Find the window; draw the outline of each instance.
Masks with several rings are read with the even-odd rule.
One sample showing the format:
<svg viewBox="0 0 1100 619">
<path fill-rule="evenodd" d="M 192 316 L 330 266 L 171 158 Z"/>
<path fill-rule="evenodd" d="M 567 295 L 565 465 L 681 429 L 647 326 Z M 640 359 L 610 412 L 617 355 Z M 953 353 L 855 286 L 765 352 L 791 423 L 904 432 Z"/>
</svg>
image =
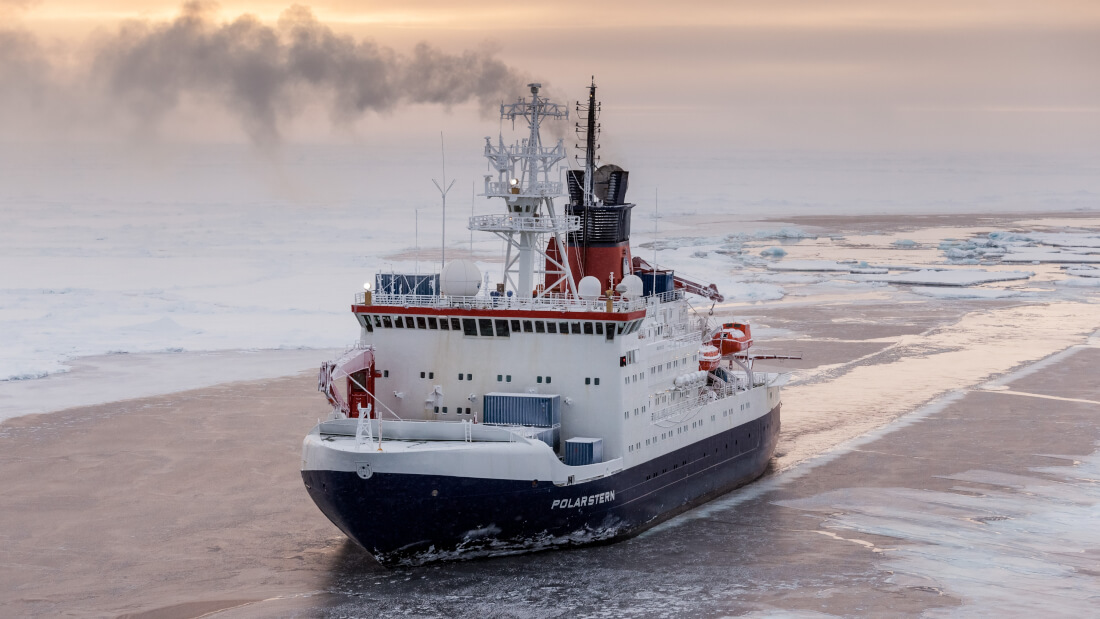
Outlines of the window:
<svg viewBox="0 0 1100 619">
<path fill-rule="evenodd" d="M 439 319 L 439 328 L 443 330 L 449 330 L 450 325 L 449 322 L 450 322 L 448 318 L 444 317 Z"/>
<path fill-rule="evenodd" d="M 447 414 L 447 408 L 445 405 L 442 409 L 442 413 L 445 414 Z"/>
<path fill-rule="evenodd" d="M 423 316 L 416 317 L 417 327 L 421 329 L 426 329 L 427 325 L 426 318 Z"/>
<path fill-rule="evenodd" d="M 394 318 L 394 327 L 397 328 L 404 328 L 403 319 L 401 316 L 398 316 Z"/>
<path fill-rule="evenodd" d="M 497 376 L 497 380 L 498 382 L 502 382 L 503 380 L 503 375 L 498 374 Z"/>
<path fill-rule="evenodd" d="M 586 377 L 585 379 L 585 383 L 586 385 L 590 385 L 591 383 L 591 377 Z"/>
<path fill-rule="evenodd" d="M 373 318 L 374 326 L 376 327 L 380 327 L 382 326 L 381 321 L 379 316 L 375 315 L 371 318 Z"/>
<path fill-rule="evenodd" d="M 522 321 L 523 326 L 523 330 L 525 333 L 529 333 L 533 332 L 533 326 L 532 321 L 528 320 Z"/>
<path fill-rule="evenodd" d="M 460 322 L 458 318 L 457 317 L 453 317 L 449 320 L 451 320 L 451 330 L 456 331 L 460 330 Z"/>
<path fill-rule="evenodd" d="M 428 317 L 427 319 L 428 327 L 431 329 L 437 329 L 437 321 L 436 317 Z"/>
<path fill-rule="evenodd" d="M 429 372 L 428 374 L 428 378 L 430 379 L 434 379 L 434 372 Z"/>
<path fill-rule="evenodd" d="M 629 415 L 629 411 L 625 411 L 624 414 L 624 419 L 629 419 L 630 413 Z"/>
<path fill-rule="evenodd" d="M 462 319 L 462 324 L 463 330 L 465 335 L 470 336 L 477 336 L 477 324 L 475 320 L 468 318 Z"/>
<path fill-rule="evenodd" d="M 595 378 L 594 379 L 594 383 L 597 387 L 600 383 L 600 379 L 601 378 L 597 377 Z"/>
<path fill-rule="evenodd" d="M 512 376 L 510 375 L 506 375 L 506 382 L 511 382 L 512 378 Z"/>
<path fill-rule="evenodd" d="M 546 383 L 549 384 L 551 383 L 551 376 L 546 376 Z"/>
<path fill-rule="evenodd" d="M 587 321 L 583 323 L 584 325 L 584 334 L 589 335 L 593 334 L 593 323 Z"/>
<path fill-rule="evenodd" d="M 601 322 L 597 322 L 594 324 L 595 328 L 595 333 L 598 335 L 603 335 L 604 333 L 604 323 Z"/>
<path fill-rule="evenodd" d="M 435 406 L 434 409 L 434 413 L 439 414 L 440 412 L 440 408 L 439 406 Z"/>
<path fill-rule="evenodd" d="M 387 370 L 383 370 L 383 377 L 389 378 L 389 371 Z"/>
<path fill-rule="evenodd" d="M 466 379 L 467 381 L 471 381 L 472 379 L 472 374 L 467 373 L 466 375 Z"/>
<path fill-rule="evenodd" d="M 571 332 L 574 334 L 581 334 L 581 323 L 579 322 L 574 322 L 572 323 L 571 324 Z"/>
<path fill-rule="evenodd" d="M 626 323 L 619 323 L 616 328 L 616 331 L 618 335 L 622 335 L 623 334 Z"/>
<path fill-rule="evenodd" d="M 559 333 L 562 334 L 568 334 L 569 332 L 569 323 L 565 322 L 561 322 L 560 324 L 559 322 Z"/>
<path fill-rule="evenodd" d="M 543 377 L 541 376 L 537 376 L 537 380 L 536 382 L 540 384 L 543 382 Z"/>
<path fill-rule="evenodd" d="M 464 374 L 463 373 L 459 373 L 458 376 L 458 380 L 461 381 L 463 380 L 464 376 Z"/>
<path fill-rule="evenodd" d="M 630 377 L 628 376 L 624 378 L 624 384 L 630 384 Z"/>
<path fill-rule="evenodd" d="M 536 333 L 545 333 L 545 323 L 542 321 L 535 321 L 534 324 Z"/>
<path fill-rule="evenodd" d="M 420 378 L 426 378 L 426 373 L 422 371 L 421 373 L 420 371 Z"/>
<path fill-rule="evenodd" d="M 546 325 L 546 329 L 548 333 L 557 333 L 557 323 L 555 322 L 547 322 Z"/>
<path fill-rule="evenodd" d="M 615 328 L 613 323 L 608 323 L 606 327 L 606 339 L 609 341 L 613 341 L 615 337 Z M 601 322 L 597 324 L 602 324 Z"/>
<path fill-rule="evenodd" d="M 492 319 L 486 318 L 480 318 L 478 320 L 480 328 L 480 334 L 483 336 L 490 337 L 494 335 L 493 330 L 493 323 Z"/>
<path fill-rule="evenodd" d="M 520 322 L 517 318 L 510 321 L 510 323 L 512 332 L 520 332 L 521 330 Z"/>
<path fill-rule="evenodd" d="M 496 335 L 505 337 L 509 336 L 509 325 L 508 320 L 500 319 L 495 320 L 496 330 Z"/>
</svg>

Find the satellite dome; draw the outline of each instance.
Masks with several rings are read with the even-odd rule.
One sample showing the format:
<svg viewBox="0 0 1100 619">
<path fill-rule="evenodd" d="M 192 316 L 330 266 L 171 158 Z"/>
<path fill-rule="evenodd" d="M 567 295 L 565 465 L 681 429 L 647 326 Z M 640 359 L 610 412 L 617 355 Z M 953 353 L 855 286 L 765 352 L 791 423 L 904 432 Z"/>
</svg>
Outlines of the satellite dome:
<svg viewBox="0 0 1100 619">
<path fill-rule="evenodd" d="M 474 262 L 469 260 L 459 259 L 451 262 L 446 265 L 441 274 L 441 291 L 443 295 L 452 296 L 476 296 L 481 286 L 481 275 L 480 271 Z"/>
<path fill-rule="evenodd" d="M 593 276 L 587 276 L 582 278 L 578 284 L 578 293 L 581 299 L 589 301 L 598 299 L 601 294 L 601 284 L 600 280 Z"/>
<path fill-rule="evenodd" d="M 624 277 L 620 283 L 616 286 L 616 290 L 625 298 L 639 298 L 643 296 L 643 282 L 641 278 L 636 275 L 631 274 Z"/>
</svg>

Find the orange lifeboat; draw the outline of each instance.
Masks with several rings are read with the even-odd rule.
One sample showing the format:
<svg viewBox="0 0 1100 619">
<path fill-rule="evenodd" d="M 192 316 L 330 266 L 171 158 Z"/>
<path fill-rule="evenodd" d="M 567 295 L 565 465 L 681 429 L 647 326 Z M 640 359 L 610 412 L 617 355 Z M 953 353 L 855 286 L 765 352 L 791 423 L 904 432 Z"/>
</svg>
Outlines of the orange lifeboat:
<svg viewBox="0 0 1100 619">
<path fill-rule="evenodd" d="M 721 363 L 721 355 L 718 348 L 712 345 L 704 344 L 700 347 L 699 354 L 699 369 L 702 371 L 711 371 L 717 369 Z"/>
<path fill-rule="evenodd" d="M 725 356 L 743 352 L 752 346 L 753 341 L 749 324 L 743 323 L 725 323 L 719 331 L 713 336 L 711 344 L 719 350 L 721 355 Z"/>
</svg>

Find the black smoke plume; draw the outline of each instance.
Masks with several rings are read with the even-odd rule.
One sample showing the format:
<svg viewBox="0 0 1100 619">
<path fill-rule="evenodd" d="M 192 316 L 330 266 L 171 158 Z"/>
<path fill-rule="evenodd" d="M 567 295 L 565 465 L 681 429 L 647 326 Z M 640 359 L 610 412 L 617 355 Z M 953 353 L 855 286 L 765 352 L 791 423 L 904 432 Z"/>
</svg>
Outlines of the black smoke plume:
<svg viewBox="0 0 1100 619">
<path fill-rule="evenodd" d="M 82 117 L 125 112 L 128 122 L 152 131 L 186 100 L 215 103 L 233 115 L 254 143 L 269 144 L 279 141 L 280 126 L 294 117 L 304 106 L 324 102 L 334 123 L 351 123 L 368 112 L 387 112 L 407 103 L 454 105 L 476 100 L 484 112 L 524 92 L 525 77 L 484 50 L 450 54 L 422 42 L 407 54 L 364 40 L 338 34 L 316 19 L 308 7 L 295 5 L 286 10 L 272 27 L 247 14 L 225 24 L 215 21 L 211 4 L 190 2 L 183 5 L 179 16 L 168 22 L 138 22 L 123 24 L 116 32 L 93 41 L 86 59 L 72 58 L 62 63 L 29 33 L 14 30 L 0 31 L 0 104 L 20 102 L 28 109 L 42 111 L 58 105 L 85 107 L 69 116 Z"/>
</svg>

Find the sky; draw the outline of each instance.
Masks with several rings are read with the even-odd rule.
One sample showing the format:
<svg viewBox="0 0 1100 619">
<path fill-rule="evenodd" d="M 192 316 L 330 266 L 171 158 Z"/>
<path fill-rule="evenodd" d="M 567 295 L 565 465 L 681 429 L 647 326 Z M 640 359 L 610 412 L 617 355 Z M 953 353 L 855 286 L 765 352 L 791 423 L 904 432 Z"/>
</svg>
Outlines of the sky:
<svg viewBox="0 0 1100 619">
<path fill-rule="evenodd" d="M 666 152 L 685 162 L 737 153 L 815 153 L 841 157 L 854 153 L 1026 158 L 1033 162 L 1056 161 L 1077 171 L 1074 181 L 1051 180 L 1050 193 L 1093 192 L 1100 151 L 1100 2 L 1092 0 L 817 0 L 656 2 L 651 0 L 541 3 L 410 0 L 190 3 L 147 1 L 0 0 L 0 146 L 12 161 L 39 152 L 43 167 L 90 144 L 107 145 L 119 154 L 153 162 L 184 147 L 236 143 L 261 158 L 284 161 L 297 146 L 327 144 L 371 151 L 367 157 L 400 159 L 399 152 L 438 152 L 440 133 L 476 160 L 479 140 L 500 130 L 499 101 L 522 95 L 532 80 L 544 84 L 544 93 L 565 102 L 582 98 L 593 75 L 603 104 L 604 158 L 630 163 L 644 153 Z M 550 128 L 550 133 L 572 139 L 569 125 Z M 1002 165 L 999 175 L 1020 176 Z"/>
<path fill-rule="evenodd" d="M 704 131 L 702 142 L 752 148 L 862 149 L 1092 152 L 1100 139 L 1100 3 L 1089 0 L 876 0 L 745 2 L 560 2 L 551 4 L 490 1 L 463 3 L 428 1 L 321 2 L 293 7 L 289 2 L 226 2 L 187 8 L 176 2 L 138 1 L 2 0 L 4 31 L 32 38 L 42 58 L 24 74 L 51 70 L 56 79 L 81 80 L 80 95 L 60 105 L 77 106 L 103 94 L 102 64 L 107 49 L 164 27 L 188 11 L 199 15 L 210 32 L 249 14 L 277 35 L 289 12 L 303 11 L 338 38 L 371 42 L 383 51 L 408 56 L 422 43 L 443 55 L 475 54 L 498 61 L 516 74 L 509 87 L 531 79 L 547 82 L 551 93 L 569 99 L 580 98 L 591 74 L 596 76 L 603 101 L 615 108 L 631 131 L 643 127 L 659 136 Z M 68 120 L 93 137 L 105 128 L 189 139 L 262 140 L 253 109 L 245 116 L 211 93 L 224 85 L 182 87 L 178 98 L 148 126 L 134 127 L 120 111 L 149 114 L 150 101 L 135 102 L 142 84 L 131 83 L 127 92 L 110 94 L 102 110 L 68 111 Z M 403 110 L 420 101 L 399 101 L 357 110 L 310 109 L 309 103 L 332 96 L 336 77 L 271 113 L 280 132 L 302 140 L 338 139 L 350 129 L 383 133 L 408 121 Z M 456 125 L 483 121 L 476 96 L 461 94 L 444 103 Z M 30 140 L 47 136 L 58 123 L 48 115 L 39 125 L 8 117 L 5 130 Z M 9 67 L 0 94 L 9 106 L 17 99 L 10 42 L 2 59 Z M 22 110 L 25 115 L 44 114 L 41 98 Z M 87 83 L 96 60 L 100 60 L 100 83 Z"/>
</svg>

